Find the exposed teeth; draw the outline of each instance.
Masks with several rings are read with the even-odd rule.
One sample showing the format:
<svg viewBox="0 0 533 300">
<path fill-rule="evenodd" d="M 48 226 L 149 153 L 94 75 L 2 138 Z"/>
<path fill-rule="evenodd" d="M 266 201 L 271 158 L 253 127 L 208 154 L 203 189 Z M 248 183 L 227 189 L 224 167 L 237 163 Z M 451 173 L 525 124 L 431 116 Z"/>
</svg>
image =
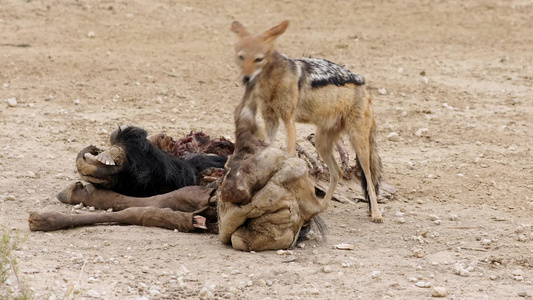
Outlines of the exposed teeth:
<svg viewBox="0 0 533 300">
<path fill-rule="evenodd" d="M 95 156 L 90 153 L 85 153 L 84 157 L 89 163 L 96 164 L 97 162 L 101 163 L 105 165 L 112 166 L 116 165 L 110 154 L 106 152 L 103 152 Z"/>
<path fill-rule="evenodd" d="M 203 179 L 208 182 L 213 182 L 219 179 L 218 177 L 210 176 L 204 176 Z"/>
<path fill-rule="evenodd" d="M 102 163 L 106 165 L 115 165 L 115 163 L 113 159 L 111 158 L 110 154 L 106 151 L 107 152 L 103 152 L 99 154 L 98 153 L 97 159 Z"/>
</svg>

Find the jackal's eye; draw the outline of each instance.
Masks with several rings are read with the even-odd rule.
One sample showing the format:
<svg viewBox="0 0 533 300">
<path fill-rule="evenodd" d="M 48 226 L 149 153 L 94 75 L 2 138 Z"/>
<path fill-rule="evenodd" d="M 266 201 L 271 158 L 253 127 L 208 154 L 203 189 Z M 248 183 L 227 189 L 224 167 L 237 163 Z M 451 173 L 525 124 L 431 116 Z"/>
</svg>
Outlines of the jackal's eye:
<svg viewBox="0 0 533 300">
<path fill-rule="evenodd" d="M 241 62 L 242 61 L 244 60 L 244 56 L 243 55 L 239 55 L 238 58 Z"/>
<path fill-rule="evenodd" d="M 264 57 L 257 57 L 255 60 L 256 63 L 258 63 L 262 62 L 263 58 Z"/>
</svg>

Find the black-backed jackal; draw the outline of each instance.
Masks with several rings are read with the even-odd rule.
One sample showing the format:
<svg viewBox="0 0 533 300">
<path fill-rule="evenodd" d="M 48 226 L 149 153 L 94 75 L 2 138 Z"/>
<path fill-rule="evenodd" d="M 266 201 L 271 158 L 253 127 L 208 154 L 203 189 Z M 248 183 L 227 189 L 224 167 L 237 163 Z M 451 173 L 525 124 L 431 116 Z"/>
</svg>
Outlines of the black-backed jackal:
<svg viewBox="0 0 533 300">
<path fill-rule="evenodd" d="M 348 136 L 357 156 L 357 167 L 362 170 L 362 186 L 369 204 L 369 211 L 374 222 L 382 222 L 383 218 L 377 206 L 377 195 L 381 174 L 381 163 L 377 151 L 375 136 L 375 122 L 371 106 L 371 99 L 365 87 L 363 77 L 325 59 L 315 59 L 309 58 L 293 59 L 274 51 L 274 40 L 284 32 L 290 22 L 285 21 L 259 35 L 251 35 L 240 22 L 234 21 L 230 29 L 239 37 L 236 47 L 237 60 L 241 70 L 242 80 L 251 96 L 245 97 L 235 112 L 240 113 L 243 107 L 251 108 L 254 114 L 259 104 L 265 123 L 265 127 L 270 143 L 274 142 L 279 125 L 279 119 L 283 121 L 287 134 L 286 149 L 289 154 L 295 155 L 296 133 L 295 122 L 310 123 L 316 125 L 316 148 L 330 170 L 330 185 L 325 196 L 328 201 L 332 198 L 338 182 L 342 176 L 342 172 L 335 160 L 333 153 L 335 143 L 343 132 Z"/>
</svg>

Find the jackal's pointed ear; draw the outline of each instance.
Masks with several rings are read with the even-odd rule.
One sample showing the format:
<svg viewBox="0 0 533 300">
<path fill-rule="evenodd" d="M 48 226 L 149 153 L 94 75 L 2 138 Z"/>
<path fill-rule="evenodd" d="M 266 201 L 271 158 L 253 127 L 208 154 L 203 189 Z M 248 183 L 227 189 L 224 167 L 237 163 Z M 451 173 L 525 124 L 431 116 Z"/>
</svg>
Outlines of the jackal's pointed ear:
<svg viewBox="0 0 533 300">
<path fill-rule="evenodd" d="M 233 21 L 231 27 L 231 31 L 237 34 L 237 36 L 241 38 L 245 36 L 249 35 L 249 34 L 241 23 L 237 21 Z"/>
<path fill-rule="evenodd" d="M 279 36 L 284 33 L 287 28 L 289 24 L 289 20 L 284 21 L 278 25 L 273 27 L 262 34 L 263 39 L 268 43 L 272 42 Z"/>
</svg>

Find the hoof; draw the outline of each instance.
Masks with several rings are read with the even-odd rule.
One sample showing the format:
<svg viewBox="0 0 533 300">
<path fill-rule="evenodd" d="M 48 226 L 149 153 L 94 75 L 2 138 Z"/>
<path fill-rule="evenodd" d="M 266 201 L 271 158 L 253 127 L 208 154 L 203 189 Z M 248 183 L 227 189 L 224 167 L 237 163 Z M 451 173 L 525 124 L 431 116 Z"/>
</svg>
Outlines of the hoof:
<svg viewBox="0 0 533 300">
<path fill-rule="evenodd" d="M 73 197 L 73 195 L 77 190 L 81 190 L 85 188 L 84 187 L 83 184 L 79 181 L 70 185 L 62 191 L 57 195 L 57 199 L 61 202 L 67 204 L 78 204 L 82 201 L 76 201 L 75 197 Z"/>
<path fill-rule="evenodd" d="M 60 220 L 62 216 L 62 213 L 53 212 L 49 212 L 41 213 L 31 212 L 28 219 L 28 223 L 30 231 L 53 231 L 61 229 L 65 227 Z"/>
</svg>

